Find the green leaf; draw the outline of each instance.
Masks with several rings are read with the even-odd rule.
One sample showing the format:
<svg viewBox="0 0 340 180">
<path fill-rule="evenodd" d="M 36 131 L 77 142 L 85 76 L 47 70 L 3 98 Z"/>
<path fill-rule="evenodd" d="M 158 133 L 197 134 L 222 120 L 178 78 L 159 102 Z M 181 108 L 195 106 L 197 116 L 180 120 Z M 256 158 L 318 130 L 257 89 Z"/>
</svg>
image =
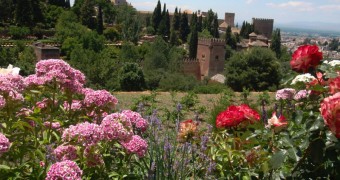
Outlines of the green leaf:
<svg viewBox="0 0 340 180">
<path fill-rule="evenodd" d="M 271 161 L 269 161 L 272 168 L 275 169 L 280 168 L 283 163 L 285 159 L 285 153 L 282 151 L 278 151 L 280 152 L 275 153 L 270 160 Z"/>
<path fill-rule="evenodd" d="M 297 124 L 300 124 L 302 122 L 303 116 L 303 112 L 299 110 L 297 112 L 296 110 L 296 115 L 295 120 Z"/>
<path fill-rule="evenodd" d="M 298 162 L 300 158 L 301 157 L 297 156 L 297 152 L 296 148 L 293 147 L 289 149 L 288 149 L 287 153 L 288 151 L 288 156 L 292 159 L 297 162 L 297 160 Z"/>
<path fill-rule="evenodd" d="M 11 168 L 9 166 L 5 165 L 0 165 L 0 169 L 3 170 L 10 170 Z"/>
</svg>

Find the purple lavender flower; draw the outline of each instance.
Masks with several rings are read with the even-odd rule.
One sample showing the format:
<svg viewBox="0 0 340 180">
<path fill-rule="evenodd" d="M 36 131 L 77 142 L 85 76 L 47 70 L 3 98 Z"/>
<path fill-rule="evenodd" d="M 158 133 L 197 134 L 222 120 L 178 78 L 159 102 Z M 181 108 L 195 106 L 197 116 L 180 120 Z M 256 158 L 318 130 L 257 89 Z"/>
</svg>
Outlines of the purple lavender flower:
<svg viewBox="0 0 340 180">
<path fill-rule="evenodd" d="M 75 162 L 68 160 L 64 160 L 66 161 L 58 162 L 52 165 L 47 174 L 46 180 L 53 180 L 62 179 L 64 180 L 68 179 L 77 180 L 81 180 L 82 173 L 83 173 L 82 171 Z"/>
</svg>

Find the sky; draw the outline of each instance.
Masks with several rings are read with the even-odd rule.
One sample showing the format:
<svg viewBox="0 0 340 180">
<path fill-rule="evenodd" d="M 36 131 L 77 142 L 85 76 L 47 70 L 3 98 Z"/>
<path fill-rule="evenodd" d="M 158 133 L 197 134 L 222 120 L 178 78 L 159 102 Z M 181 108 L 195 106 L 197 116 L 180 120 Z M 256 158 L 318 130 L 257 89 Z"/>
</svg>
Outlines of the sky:
<svg viewBox="0 0 340 180">
<path fill-rule="evenodd" d="M 251 22 L 253 17 L 260 18 L 267 18 L 274 19 L 274 24 L 282 24 L 294 22 L 314 22 L 335 23 L 340 24 L 340 0 L 296 0 L 298 1 L 290 0 L 226 0 L 161 0 L 162 6 L 165 3 L 170 12 L 173 12 L 176 6 L 182 10 L 189 9 L 193 11 L 201 10 L 202 11 L 207 11 L 210 9 L 218 13 L 218 19 L 224 19 L 224 12 L 231 12 L 235 13 L 235 21 L 238 22 L 246 21 Z M 153 11 L 156 5 L 158 0 L 126 0 L 130 3 L 138 10 L 142 10 Z M 70 0 L 72 5 L 74 0 Z"/>
</svg>

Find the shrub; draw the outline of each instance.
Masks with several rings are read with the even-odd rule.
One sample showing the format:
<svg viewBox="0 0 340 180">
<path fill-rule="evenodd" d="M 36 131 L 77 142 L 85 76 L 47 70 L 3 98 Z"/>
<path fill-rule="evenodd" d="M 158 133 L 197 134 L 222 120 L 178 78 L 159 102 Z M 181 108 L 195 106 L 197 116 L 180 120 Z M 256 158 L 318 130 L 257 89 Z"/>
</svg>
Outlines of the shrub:
<svg viewBox="0 0 340 180">
<path fill-rule="evenodd" d="M 30 29 L 27 27 L 23 27 L 11 26 L 9 29 L 9 33 L 12 37 L 12 39 L 25 39 L 30 33 Z"/>
</svg>

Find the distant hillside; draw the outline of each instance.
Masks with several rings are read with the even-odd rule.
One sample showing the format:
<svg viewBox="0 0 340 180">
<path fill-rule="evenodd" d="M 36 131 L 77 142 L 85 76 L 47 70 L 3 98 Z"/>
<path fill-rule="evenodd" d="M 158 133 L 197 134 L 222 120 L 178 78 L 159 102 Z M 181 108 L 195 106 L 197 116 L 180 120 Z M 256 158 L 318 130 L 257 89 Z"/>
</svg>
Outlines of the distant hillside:
<svg viewBox="0 0 340 180">
<path fill-rule="evenodd" d="M 340 23 L 334 23 L 316 22 L 293 22 L 289 23 L 275 24 L 275 28 L 279 28 L 287 32 L 295 32 L 312 34 L 316 34 L 330 36 L 340 36 Z"/>
</svg>

